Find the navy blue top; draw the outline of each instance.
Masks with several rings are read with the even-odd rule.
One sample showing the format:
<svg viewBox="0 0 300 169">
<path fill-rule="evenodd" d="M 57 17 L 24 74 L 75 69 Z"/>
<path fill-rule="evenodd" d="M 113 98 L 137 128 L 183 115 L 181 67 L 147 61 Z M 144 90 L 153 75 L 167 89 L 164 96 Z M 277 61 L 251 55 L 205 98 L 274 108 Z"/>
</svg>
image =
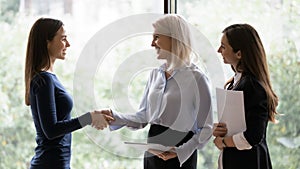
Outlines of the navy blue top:
<svg viewBox="0 0 300 169">
<path fill-rule="evenodd" d="M 67 92 L 56 76 L 57 75 L 47 72 L 41 72 L 32 79 L 30 86 L 30 99 L 32 115 L 36 130 L 36 140 L 37 146 L 35 149 L 35 155 L 32 159 L 30 168 L 33 169 L 51 169 L 70 169 L 71 147 L 71 132 L 81 128 L 91 123 L 91 117 L 89 112 L 77 118 L 72 119 L 70 114 L 73 106 L 73 102 L 71 96 Z"/>
</svg>

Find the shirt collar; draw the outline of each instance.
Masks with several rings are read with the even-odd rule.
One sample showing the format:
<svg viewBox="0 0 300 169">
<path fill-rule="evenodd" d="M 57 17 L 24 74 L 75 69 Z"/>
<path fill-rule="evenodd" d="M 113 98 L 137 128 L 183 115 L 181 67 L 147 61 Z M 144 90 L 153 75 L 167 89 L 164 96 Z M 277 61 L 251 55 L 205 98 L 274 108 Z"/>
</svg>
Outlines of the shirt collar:
<svg viewBox="0 0 300 169">
<path fill-rule="evenodd" d="M 239 81 L 241 79 L 242 73 L 238 72 L 236 72 L 236 74 L 234 76 L 234 81 L 233 86 L 235 86 Z"/>
<path fill-rule="evenodd" d="M 192 63 L 188 66 L 183 66 L 175 68 L 174 68 L 173 72 L 176 72 L 188 69 L 194 69 L 198 67 L 193 63 Z M 166 71 L 167 68 L 167 64 L 165 63 L 163 64 L 159 67 L 160 72 L 161 71 Z"/>
</svg>

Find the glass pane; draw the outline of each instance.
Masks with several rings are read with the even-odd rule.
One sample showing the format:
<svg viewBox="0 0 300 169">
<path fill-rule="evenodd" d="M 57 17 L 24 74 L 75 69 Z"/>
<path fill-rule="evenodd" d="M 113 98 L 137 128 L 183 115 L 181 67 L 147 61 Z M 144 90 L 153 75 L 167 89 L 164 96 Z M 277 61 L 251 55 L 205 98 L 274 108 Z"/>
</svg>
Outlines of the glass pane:
<svg viewBox="0 0 300 169">
<path fill-rule="evenodd" d="M 76 77 L 77 66 L 80 58 L 85 57 L 82 53 L 88 42 L 99 32 L 115 23 L 121 19 L 135 15 L 141 15 L 147 13 L 156 13 L 163 14 L 163 1 L 159 0 L 144 1 L 138 0 L 120 0 L 116 1 L 108 0 L 0 0 L 0 61 L 1 65 L 0 70 L 0 148 L 0 168 L 28 168 L 30 161 L 34 154 L 35 142 L 35 131 L 30 110 L 24 103 L 24 65 L 28 35 L 31 27 L 36 20 L 41 17 L 49 17 L 63 20 L 71 46 L 67 51 L 66 61 L 55 61 L 55 72 L 70 93 L 76 97 L 73 89 Z M 126 86 L 114 86 L 119 93 L 112 92 L 112 80 L 123 76 L 122 72 L 114 74 L 128 58 L 143 57 L 137 54 L 149 50 L 152 39 L 152 33 L 132 34 L 131 36 L 115 40 L 117 42 L 112 44 L 103 57 L 92 80 L 94 87 L 93 95 L 85 96 L 87 88 L 81 89 L 82 99 L 88 101 L 93 99 L 93 103 L 88 103 L 78 108 L 79 103 L 74 102 L 74 110 L 71 115 L 75 117 L 85 112 L 110 106 L 112 108 L 120 106 L 112 100 L 112 93 L 116 99 L 119 94 L 127 94 L 132 108 L 137 109 L 148 75 L 147 70 L 138 70 Z M 116 140 L 122 137 L 140 138 L 145 136 L 145 131 L 132 132 L 124 129 L 113 136 L 109 130 L 99 131 L 91 131 L 92 127 L 87 127 L 79 131 L 73 133 L 72 152 L 72 168 L 92 169 L 137 168 L 142 168 L 143 161 L 140 154 L 135 154 L 122 149 L 117 152 L 121 154 L 116 154 Z M 97 43 L 104 46 L 125 29 L 129 30 L 131 25 L 137 26 L 127 20 L 128 24 L 98 39 Z M 125 156 L 132 153 L 136 158 Z M 150 22 L 148 30 L 152 29 Z M 81 80 L 82 84 L 88 83 Z M 118 110 L 125 111 L 123 108 Z"/>
<path fill-rule="evenodd" d="M 296 112 L 300 112 L 298 97 L 300 96 L 300 76 L 299 72 L 300 68 L 300 59 L 299 55 L 300 43 L 300 31 L 298 28 L 300 25 L 300 2 L 292 0 L 261 0 L 245 1 L 229 0 L 227 1 L 213 0 L 208 1 L 204 0 L 177 0 L 178 14 L 182 15 L 205 35 L 215 49 L 216 52 L 220 44 L 221 33 L 224 28 L 235 23 L 247 23 L 253 26 L 258 32 L 263 42 L 267 54 L 272 83 L 275 91 L 280 98 L 278 111 L 286 116 L 279 116 L 280 124 L 269 124 L 267 139 L 269 146 L 273 168 L 277 169 L 286 168 L 299 168 L 300 153 L 299 144 L 300 135 L 299 134 L 300 129 L 299 122 L 300 118 Z M 198 168 L 217 168 L 218 151 L 211 142 L 200 154 Z M 217 55 L 226 73 L 225 77 L 233 76 L 230 68 L 222 63 L 221 56 Z M 218 77 L 224 76 L 220 70 Z M 217 67 L 214 65 L 207 65 L 207 67 Z"/>
</svg>

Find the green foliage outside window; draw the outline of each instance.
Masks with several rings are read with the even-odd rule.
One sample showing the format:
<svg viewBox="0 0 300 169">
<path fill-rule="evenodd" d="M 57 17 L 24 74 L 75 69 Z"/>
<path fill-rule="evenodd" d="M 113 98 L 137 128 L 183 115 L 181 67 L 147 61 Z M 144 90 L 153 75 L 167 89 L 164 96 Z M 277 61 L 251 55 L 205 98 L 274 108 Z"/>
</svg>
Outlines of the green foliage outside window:
<svg viewBox="0 0 300 169">
<path fill-rule="evenodd" d="M 18 1 L 0 0 L 0 35 L 0 106 L 0 168 L 11 169 L 22 169 L 27 168 L 34 153 L 35 141 L 35 132 L 30 110 L 24 103 L 24 67 L 26 44 L 30 26 L 27 21 L 21 18 L 19 13 L 16 12 L 19 7 Z M 278 111 L 283 115 L 278 117 L 280 122 L 276 124 L 269 123 L 267 140 L 274 169 L 300 169 L 300 115 L 300 104 L 299 100 L 300 92 L 300 72 L 299 39 L 300 34 L 298 29 L 300 26 L 300 6 L 299 2 L 290 0 L 282 1 L 282 12 L 280 13 L 285 19 L 280 21 L 284 25 L 282 34 L 277 36 L 276 28 L 265 27 L 266 31 L 260 31 L 259 34 L 272 34 L 277 38 L 269 39 L 265 39 L 264 43 L 266 47 L 273 86 L 280 99 L 280 103 Z M 81 169 L 85 168 L 92 169 L 134 169 L 142 168 L 142 158 L 128 158 L 119 156 L 111 153 L 108 149 L 114 149 L 113 144 L 108 148 L 96 145 L 95 140 L 89 138 L 86 133 L 94 129 L 88 128 L 74 132 L 73 136 L 72 155 L 72 168 L 77 169 Z M 203 150 L 199 151 L 198 160 L 198 168 L 206 168 L 211 169 L 216 168 L 218 155 L 219 151 L 216 149 L 211 141 Z M 73 76 L 76 59 L 71 59 L 57 63 L 56 72 L 67 88 L 72 93 Z M 121 129 L 115 137 L 111 139 L 109 130 L 101 131 L 92 131 L 93 134 L 98 135 L 97 139 L 109 142 L 124 136 L 133 137 L 146 137 L 146 129 L 137 132 L 133 132 L 127 129 Z M 103 83 L 98 83 L 95 87 L 96 94 L 101 98 L 101 106 L 105 107 L 113 104 L 110 93 L 110 87 L 104 80 Z M 147 76 L 139 78 L 131 84 L 133 86 L 131 96 L 134 103 L 139 103 Z M 211 41 L 215 41 L 216 49 L 219 42 L 218 38 L 225 25 L 216 25 L 217 29 L 213 29 L 205 28 L 203 31 Z M 114 52 L 115 57 L 128 55 L 136 44 L 131 43 L 126 47 L 122 47 Z M 257 9 L 251 9 L 254 11 L 262 11 L 263 6 L 270 1 L 255 1 L 257 4 Z M 252 13 L 257 18 L 262 18 L 275 14 L 276 10 L 271 11 L 267 16 L 260 12 Z M 202 25 L 210 25 L 218 22 L 221 19 L 217 17 L 211 19 Z M 76 112 L 83 112 L 94 108 L 86 102 L 86 107 L 79 108 Z M 201 7 L 202 3 L 192 6 L 185 3 L 190 10 Z M 237 11 L 237 6 L 233 6 L 228 15 L 233 15 L 233 10 Z M 246 3 L 240 2 L 239 7 L 246 8 Z M 209 3 L 223 3 L 225 2 L 216 0 Z M 191 22 L 196 23 L 196 19 L 190 16 Z M 207 2 L 207 8 L 215 7 Z M 226 12 L 218 15 L 222 19 L 221 15 L 227 16 Z M 105 77 L 100 76 L 95 79 L 100 80 Z M 267 17 L 258 21 L 267 21 Z M 118 89 L 120 94 L 125 91 Z M 274 9 L 279 7 L 274 3 Z M 209 16 L 214 16 L 214 14 L 206 14 Z M 185 13 L 184 15 L 188 16 L 191 14 Z M 192 3 L 195 1 L 187 1 L 186 2 Z M 75 54 L 70 51 L 70 55 Z M 75 112 L 72 116 L 76 116 Z"/>
</svg>

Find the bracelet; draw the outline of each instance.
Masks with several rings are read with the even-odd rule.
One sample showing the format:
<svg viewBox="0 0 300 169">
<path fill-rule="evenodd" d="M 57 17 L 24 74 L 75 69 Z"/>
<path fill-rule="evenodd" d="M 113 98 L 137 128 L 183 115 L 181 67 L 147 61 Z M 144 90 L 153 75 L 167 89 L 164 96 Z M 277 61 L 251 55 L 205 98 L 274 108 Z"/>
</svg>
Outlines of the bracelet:
<svg viewBox="0 0 300 169">
<path fill-rule="evenodd" d="M 225 144 L 225 139 L 224 138 L 226 137 L 222 137 L 222 139 L 223 147 L 227 147 L 226 142 Z"/>
</svg>

